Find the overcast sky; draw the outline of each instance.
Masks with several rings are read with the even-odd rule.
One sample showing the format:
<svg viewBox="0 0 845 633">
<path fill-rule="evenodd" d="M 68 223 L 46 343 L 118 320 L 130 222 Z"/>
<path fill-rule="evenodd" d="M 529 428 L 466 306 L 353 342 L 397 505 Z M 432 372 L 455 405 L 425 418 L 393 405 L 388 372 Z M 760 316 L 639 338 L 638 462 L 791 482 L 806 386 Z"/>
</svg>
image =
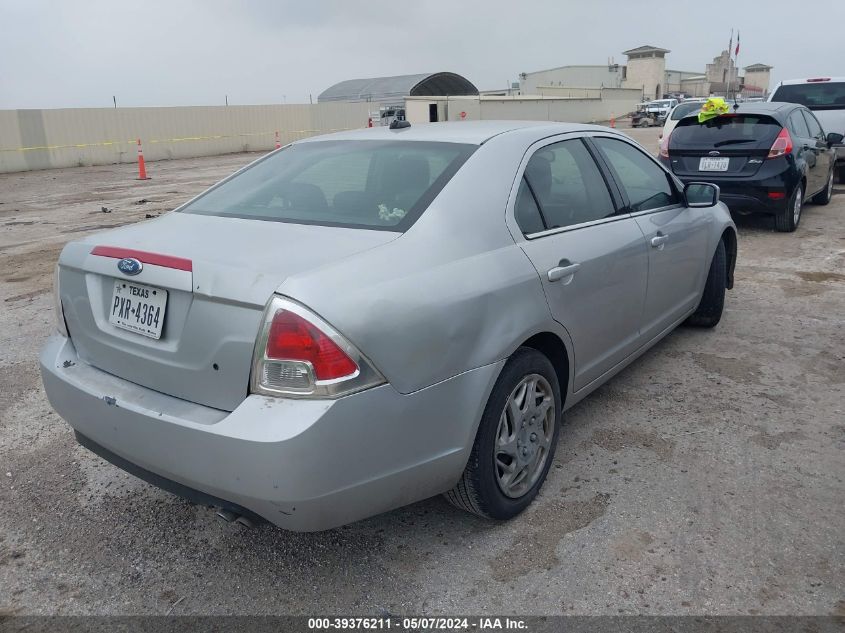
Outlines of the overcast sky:
<svg viewBox="0 0 845 633">
<path fill-rule="evenodd" d="M 118 106 L 221 105 L 228 94 L 229 104 L 304 103 L 335 82 L 352 78 L 440 71 L 460 72 L 481 89 L 503 88 L 521 72 L 573 64 L 605 64 L 610 56 L 624 64 L 623 51 L 646 43 L 670 49 L 667 68 L 704 72 L 705 64 L 728 46 L 731 26 L 741 31 L 740 66 L 759 62 L 775 66 L 773 80 L 814 75 L 845 75 L 844 0 L 724 0 L 719 3 L 706 0 L 447 0 L 17 0 L 0 0 L 0 109 L 111 106 L 115 94 Z M 827 34 L 825 25 L 841 25 Z"/>
</svg>

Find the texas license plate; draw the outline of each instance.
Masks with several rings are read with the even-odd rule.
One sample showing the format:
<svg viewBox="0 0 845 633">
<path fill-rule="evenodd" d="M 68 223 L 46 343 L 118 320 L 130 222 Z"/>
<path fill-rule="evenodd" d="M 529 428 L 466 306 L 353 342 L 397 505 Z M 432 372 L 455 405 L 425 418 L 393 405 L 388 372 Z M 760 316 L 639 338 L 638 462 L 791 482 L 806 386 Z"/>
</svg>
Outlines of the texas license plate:
<svg viewBox="0 0 845 633">
<path fill-rule="evenodd" d="M 729 164 L 729 157 L 721 158 L 701 157 L 699 165 L 699 171 L 727 171 Z"/>
<path fill-rule="evenodd" d="M 160 339 L 163 326 L 168 293 L 162 289 L 121 280 L 116 280 L 114 287 L 109 322 L 118 327 L 146 336 L 156 339 Z"/>
</svg>

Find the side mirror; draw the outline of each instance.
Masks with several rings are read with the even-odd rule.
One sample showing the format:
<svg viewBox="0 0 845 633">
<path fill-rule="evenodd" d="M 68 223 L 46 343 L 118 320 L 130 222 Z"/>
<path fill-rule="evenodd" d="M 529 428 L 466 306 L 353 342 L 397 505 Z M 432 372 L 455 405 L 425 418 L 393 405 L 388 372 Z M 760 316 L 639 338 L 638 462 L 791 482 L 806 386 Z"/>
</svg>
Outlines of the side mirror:
<svg viewBox="0 0 845 633">
<path fill-rule="evenodd" d="M 841 145 L 845 136 L 839 133 L 832 132 L 827 135 L 826 139 L 829 146 L 834 146 Z"/>
<path fill-rule="evenodd" d="M 718 186 L 710 183 L 698 182 L 691 182 L 684 187 L 684 195 L 686 202 L 686 206 L 690 208 L 706 208 L 715 206 L 719 200 L 720 190 Z"/>
</svg>

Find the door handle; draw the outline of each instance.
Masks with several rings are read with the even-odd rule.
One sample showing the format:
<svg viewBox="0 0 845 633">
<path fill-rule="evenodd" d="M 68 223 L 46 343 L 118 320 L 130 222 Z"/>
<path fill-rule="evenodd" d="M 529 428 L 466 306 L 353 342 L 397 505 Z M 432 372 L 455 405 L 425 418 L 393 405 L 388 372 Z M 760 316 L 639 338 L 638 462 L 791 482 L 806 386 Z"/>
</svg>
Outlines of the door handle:
<svg viewBox="0 0 845 633">
<path fill-rule="evenodd" d="M 661 233 L 658 234 L 651 238 L 650 242 L 652 247 L 662 249 L 663 245 L 668 241 L 669 236 Z"/>
<path fill-rule="evenodd" d="M 572 263 L 567 260 L 561 260 L 560 265 L 556 267 L 551 268 L 547 273 L 548 280 L 551 282 L 555 282 L 568 277 L 571 278 L 580 268 L 580 263 Z"/>
</svg>

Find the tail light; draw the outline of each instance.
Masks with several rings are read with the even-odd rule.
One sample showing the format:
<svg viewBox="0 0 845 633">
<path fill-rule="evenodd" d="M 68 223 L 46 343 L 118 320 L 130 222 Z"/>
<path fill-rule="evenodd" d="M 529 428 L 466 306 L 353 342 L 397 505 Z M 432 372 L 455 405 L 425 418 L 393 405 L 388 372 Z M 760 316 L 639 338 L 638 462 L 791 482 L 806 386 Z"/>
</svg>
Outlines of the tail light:
<svg viewBox="0 0 845 633">
<path fill-rule="evenodd" d="M 661 138 L 659 145 L 659 156 L 663 158 L 669 158 L 669 140 L 671 135 L 671 131 L 670 133 Z"/>
<path fill-rule="evenodd" d="M 53 285 L 54 305 L 56 316 L 56 321 L 57 331 L 62 335 L 66 337 L 69 336 L 63 312 L 60 290 L 60 269 L 58 263 L 54 270 Z"/>
<path fill-rule="evenodd" d="M 292 397 L 335 398 L 385 383 L 384 378 L 358 350 L 338 332 L 322 319 L 303 306 L 276 295 L 269 303 L 265 311 L 262 327 L 256 346 L 252 369 L 251 392 L 260 394 Z"/>
<path fill-rule="evenodd" d="M 772 145 L 767 156 L 767 159 L 779 157 L 791 153 L 793 149 L 793 145 L 791 137 L 786 128 L 782 128 Z"/>
</svg>

